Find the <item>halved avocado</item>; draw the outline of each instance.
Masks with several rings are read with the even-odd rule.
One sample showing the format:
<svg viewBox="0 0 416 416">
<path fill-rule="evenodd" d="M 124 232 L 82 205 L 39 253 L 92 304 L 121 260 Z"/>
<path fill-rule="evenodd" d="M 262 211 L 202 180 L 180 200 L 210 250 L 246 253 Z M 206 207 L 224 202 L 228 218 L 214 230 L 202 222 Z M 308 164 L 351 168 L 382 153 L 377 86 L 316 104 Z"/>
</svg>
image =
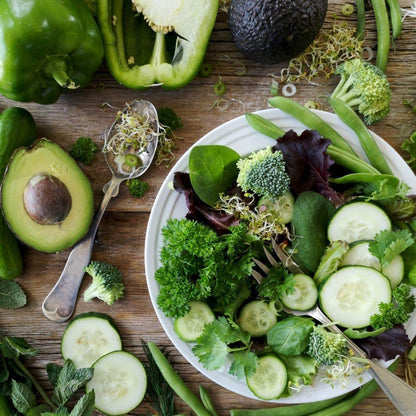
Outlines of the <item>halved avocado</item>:
<svg viewBox="0 0 416 416">
<path fill-rule="evenodd" d="M 90 225 L 94 212 L 94 203 L 92 187 L 88 179 L 71 156 L 55 143 L 45 138 L 38 140 L 32 147 L 16 149 L 9 163 L 2 184 L 1 194 L 2 210 L 7 223 L 18 239 L 27 245 L 37 250 L 49 253 L 59 252 L 73 245 L 85 235 Z"/>
</svg>

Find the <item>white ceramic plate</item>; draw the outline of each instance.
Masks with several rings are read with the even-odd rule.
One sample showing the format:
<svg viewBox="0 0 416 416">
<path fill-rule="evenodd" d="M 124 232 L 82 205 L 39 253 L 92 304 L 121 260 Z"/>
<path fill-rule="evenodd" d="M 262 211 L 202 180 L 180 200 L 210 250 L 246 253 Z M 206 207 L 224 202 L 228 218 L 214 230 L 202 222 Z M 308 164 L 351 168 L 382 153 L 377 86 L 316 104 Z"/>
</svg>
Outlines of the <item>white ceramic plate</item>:
<svg viewBox="0 0 416 416">
<path fill-rule="evenodd" d="M 158 307 L 156 301 L 159 290 L 158 285 L 154 278 L 155 272 L 160 265 L 159 254 L 163 241 L 161 234 L 161 230 L 168 218 L 183 218 L 187 211 L 184 196 L 173 191 L 169 188 L 169 184 L 173 179 L 173 173 L 177 171 L 187 171 L 190 148 L 178 161 L 166 178 L 156 198 L 150 217 L 147 230 L 145 245 L 145 265 L 148 288 L 153 306 L 162 326 L 172 342 L 179 351 L 196 369 L 216 383 L 236 393 L 250 398 L 257 399 L 242 380 L 228 374 L 227 366 L 219 371 L 209 371 L 203 368 L 191 351 L 192 345 L 181 341 L 174 332 L 172 319 L 166 317 Z M 230 121 L 216 128 L 197 141 L 195 145 L 219 144 L 228 146 L 243 155 L 273 144 L 273 140 L 257 132 L 246 122 L 245 117 L 241 116 Z M 316 401 L 334 397 L 352 390 L 356 388 L 371 378 L 367 373 L 360 380 L 352 378 L 346 387 L 333 387 L 320 381 L 319 375 L 312 386 L 306 386 L 299 392 L 289 397 L 276 400 L 280 403 L 296 403 Z M 416 193 L 416 178 L 411 169 L 395 150 L 378 136 L 374 135 L 379 145 L 395 175 L 403 179 L 411 188 L 411 193 Z M 336 115 L 321 111 L 317 111 L 318 115 L 332 126 L 350 143 L 357 153 L 365 157 L 354 132 L 339 119 Z M 292 129 L 299 133 L 306 129 L 304 125 L 278 109 L 268 109 L 257 113 L 273 122 L 284 130 Z M 416 334 L 416 314 L 414 314 L 406 327 L 411 340 Z"/>
</svg>

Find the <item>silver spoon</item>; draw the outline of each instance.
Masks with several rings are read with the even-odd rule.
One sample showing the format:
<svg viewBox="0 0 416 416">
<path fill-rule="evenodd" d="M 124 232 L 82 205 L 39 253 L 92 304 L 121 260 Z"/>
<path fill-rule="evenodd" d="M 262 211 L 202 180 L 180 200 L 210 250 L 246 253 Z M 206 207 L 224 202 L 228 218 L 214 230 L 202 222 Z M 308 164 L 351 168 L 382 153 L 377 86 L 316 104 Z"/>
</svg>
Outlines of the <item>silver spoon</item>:
<svg viewBox="0 0 416 416">
<path fill-rule="evenodd" d="M 41 310 L 48 319 L 59 322 L 64 322 L 72 315 L 77 298 L 80 285 L 84 275 L 84 268 L 89 264 L 96 232 L 101 219 L 110 199 L 118 195 L 120 185 L 122 181 L 141 176 L 150 166 L 157 148 L 159 131 L 159 125 L 157 112 L 153 104 L 145 100 L 136 100 L 128 104 L 114 122 L 109 130 L 105 134 L 105 142 L 103 150 L 107 164 L 112 173 L 112 179 L 102 188 L 105 193 L 101 203 L 96 212 L 88 233 L 77 244 L 71 252 L 61 275 L 56 284 L 44 300 Z M 151 128 L 146 130 L 146 137 L 143 149 L 139 151 L 127 145 L 121 154 L 118 147 L 122 142 L 124 136 L 120 133 L 123 117 L 136 116 L 147 120 L 147 125 Z M 123 162 L 125 153 L 131 157 L 137 157 L 138 164 L 132 167 Z"/>
</svg>

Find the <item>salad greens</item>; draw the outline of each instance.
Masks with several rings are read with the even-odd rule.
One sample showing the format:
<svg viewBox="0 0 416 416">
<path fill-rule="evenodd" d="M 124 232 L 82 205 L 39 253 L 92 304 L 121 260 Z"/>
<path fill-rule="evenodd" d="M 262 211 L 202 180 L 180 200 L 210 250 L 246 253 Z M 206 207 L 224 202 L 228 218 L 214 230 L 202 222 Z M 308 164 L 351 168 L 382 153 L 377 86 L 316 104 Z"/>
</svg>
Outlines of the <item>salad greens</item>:
<svg viewBox="0 0 416 416">
<path fill-rule="evenodd" d="M 393 175 L 380 173 L 370 165 L 358 159 L 351 164 L 352 153 L 336 147 L 329 138 L 323 138 L 316 130 L 305 130 L 299 135 L 291 130 L 286 132 L 256 114 L 249 124 L 270 136 L 276 132 L 275 143 L 266 151 L 279 155 L 289 182 L 289 191 L 295 203 L 282 205 L 288 212 L 280 216 L 290 219 L 282 222 L 267 209 L 278 201 L 273 180 L 266 180 L 261 187 L 243 179 L 248 161 L 261 160 L 265 150 L 261 149 L 247 156 L 225 151 L 224 146 L 194 146 L 189 168 L 191 173 L 174 172 L 174 189 L 184 195 L 188 209 L 185 218 L 168 220 L 162 229 L 163 243 L 160 253 L 161 266 L 154 274 L 160 288 L 157 303 L 161 310 L 170 318 L 186 317 L 192 301 L 204 302 L 217 317 L 204 326 L 201 334 L 192 346 L 192 351 L 204 367 L 210 370 L 228 369 L 229 373 L 239 378 L 251 378 L 256 372 L 260 357 L 273 353 L 284 362 L 288 375 L 288 384 L 282 395 L 288 395 L 315 381 L 319 369 L 328 375 L 320 380 L 330 383 L 345 383 L 350 375 L 358 376 L 366 369 L 365 364 L 346 349 L 338 358 L 326 363 L 311 352 L 312 334 L 320 326 L 311 318 L 293 316 L 283 310 L 283 296 L 299 296 L 302 292 L 293 273 L 294 267 L 313 278 L 318 291 L 343 264 L 343 259 L 356 242 L 328 241 L 328 225 L 339 208 L 353 201 L 372 201 L 393 225 L 391 230 L 381 229 L 368 243 L 368 252 L 353 265 L 369 267 L 364 257 L 374 256 L 384 270 L 397 256 L 402 257 L 404 266 L 397 267 L 398 283 L 392 291 L 391 303 L 379 302 L 379 311 L 371 317 L 371 326 L 363 328 L 347 328 L 346 332 L 366 351 L 369 358 L 391 359 L 405 351 L 410 343 L 403 326 L 415 309 L 415 298 L 408 283 L 416 282 L 416 261 L 416 198 L 408 195 L 409 187 Z M 256 330 L 256 325 L 265 325 L 261 310 L 253 307 L 251 314 L 242 313 L 246 306 L 265 303 L 276 315 L 264 332 Z M 333 351 L 331 337 L 320 337 L 320 350 Z M 285 186 L 284 175 L 276 174 L 281 186 Z M 319 120 L 313 119 L 325 131 L 329 131 Z M 349 295 L 359 294 L 355 287 Z M 250 325 L 244 324 L 243 319 L 250 319 Z M 269 199 L 267 204 L 260 203 L 265 198 Z M 225 169 L 229 161 L 233 168 Z M 218 153 L 218 163 L 213 162 Z M 346 219 L 355 222 L 355 217 Z"/>
</svg>

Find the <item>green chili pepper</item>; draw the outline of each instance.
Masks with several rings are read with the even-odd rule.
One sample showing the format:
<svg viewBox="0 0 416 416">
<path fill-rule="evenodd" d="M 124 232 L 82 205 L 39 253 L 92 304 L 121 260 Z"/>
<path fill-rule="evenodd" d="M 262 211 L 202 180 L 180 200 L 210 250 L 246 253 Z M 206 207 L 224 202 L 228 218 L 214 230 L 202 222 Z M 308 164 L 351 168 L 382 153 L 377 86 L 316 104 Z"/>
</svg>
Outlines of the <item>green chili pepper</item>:
<svg viewBox="0 0 416 416">
<path fill-rule="evenodd" d="M 218 7 L 218 0 L 155 1 L 127 0 L 97 0 L 97 17 L 104 41 L 106 63 L 113 77 L 124 86 L 134 89 L 144 89 L 154 85 L 161 85 L 166 88 L 171 89 L 182 87 L 188 83 L 197 75 L 204 57 L 205 52 L 216 18 Z"/>
<path fill-rule="evenodd" d="M 100 31 L 89 9 L 84 0 L 27 0 L 23 1 L 0 1 L 0 60 L 1 64 L 0 79 L 0 93 L 9 98 L 18 101 L 32 101 L 43 104 L 50 104 L 56 101 L 64 89 L 73 89 L 85 86 L 90 80 L 92 75 L 99 67 L 103 58 L 103 46 Z"/>
</svg>

